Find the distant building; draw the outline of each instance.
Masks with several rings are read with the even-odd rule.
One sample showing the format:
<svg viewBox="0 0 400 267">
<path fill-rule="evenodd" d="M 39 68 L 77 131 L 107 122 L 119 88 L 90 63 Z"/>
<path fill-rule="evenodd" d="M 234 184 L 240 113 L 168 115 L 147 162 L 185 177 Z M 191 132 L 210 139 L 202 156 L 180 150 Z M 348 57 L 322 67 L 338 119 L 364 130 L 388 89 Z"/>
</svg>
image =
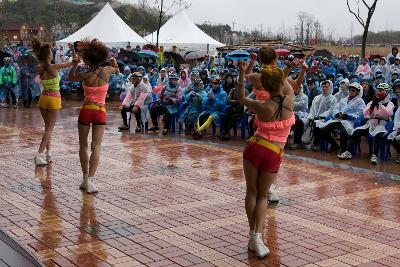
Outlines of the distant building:
<svg viewBox="0 0 400 267">
<path fill-rule="evenodd" d="M 3 39 L 7 39 L 12 42 L 22 41 L 29 40 L 34 36 L 38 36 L 40 38 L 45 38 L 47 35 L 47 31 L 45 27 L 38 25 L 29 25 L 25 23 L 19 22 L 7 22 L 0 25 L 0 35 Z"/>
</svg>

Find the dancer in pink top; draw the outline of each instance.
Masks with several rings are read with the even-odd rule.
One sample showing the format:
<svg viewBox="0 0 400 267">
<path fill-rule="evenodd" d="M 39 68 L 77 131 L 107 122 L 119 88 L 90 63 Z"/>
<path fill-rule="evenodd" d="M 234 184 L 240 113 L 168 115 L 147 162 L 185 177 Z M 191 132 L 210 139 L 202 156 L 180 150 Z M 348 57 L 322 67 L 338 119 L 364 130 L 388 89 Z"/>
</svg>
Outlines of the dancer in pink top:
<svg viewBox="0 0 400 267">
<path fill-rule="evenodd" d="M 283 71 L 274 65 L 268 66 L 263 66 L 260 79 L 263 88 L 269 92 L 270 97 L 267 101 L 252 100 L 245 97 L 244 90 L 244 64 L 242 61 L 239 65 L 240 72 L 238 88 L 239 101 L 253 111 L 256 115 L 256 121 L 258 128 L 255 135 L 250 138 L 243 154 L 243 165 L 246 181 L 247 188 L 245 205 L 250 229 L 250 237 L 248 247 L 250 251 L 255 251 L 258 257 L 262 258 L 269 254 L 269 249 L 265 246 L 262 236 L 268 202 L 267 193 L 271 185 L 275 180 L 281 164 L 285 144 L 291 128 L 295 124 L 295 119 L 293 111 L 294 105 L 294 93 L 292 88 L 285 77 Z"/>
<path fill-rule="evenodd" d="M 108 88 L 109 78 L 112 73 L 118 73 L 118 66 L 116 60 L 113 58 L 110 59 L 110 66 L 103 67 L 99 66 L 104 63 L 108 57 L 108 48 L 96 39 L 90 40 L 82 40 L 78 45 L 79 50 L 78 53 L 82 57 L 85 64 L 90 67 L 89 71 L 82 73 L 76 73 L 78 62 L 75 63 L 69 73 L 69 80 L 73 82 L 83 81 L 83 87 L 85 95 L 85 99 L 79 115 L 78 122 L 79 139 L 80 147 L 79 153 L 83 176 L 83 180 L 79 188 L 89 193 L 94 193 L 98 192 L 93 180 L 96 172 L 99 161 L 101 144 L 105 128 L 106 120 L 105 100 Z M 92 152 L 89 160 L 88 151 L 88 135 L 92 124 L 92 137 L 91 148 Z M 73 45 L 69 45 L 74 58 L 76 57 Z"/>
</svg>

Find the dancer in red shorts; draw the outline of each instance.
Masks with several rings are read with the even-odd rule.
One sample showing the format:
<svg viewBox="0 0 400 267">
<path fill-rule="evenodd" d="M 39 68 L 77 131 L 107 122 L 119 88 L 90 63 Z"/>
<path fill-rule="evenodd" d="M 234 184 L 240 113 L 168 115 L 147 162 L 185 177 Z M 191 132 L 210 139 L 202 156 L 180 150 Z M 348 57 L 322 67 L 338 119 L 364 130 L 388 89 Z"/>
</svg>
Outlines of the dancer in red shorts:
<svg viewBox="0 0 400 267">
<path fill-rule="evenodd" d="M 261 79 L 262 87 L 270 93 L 270 97 L 267 101 L 252 100 L 245 97 L 244 88 L 245 64 L 240 61 L 239 66 L 240 72 L 238 88 L 239 101 L 250 109 L 256 114 L 255 121 L 258 126 L 257 130 L 254 136 L 250 138 L 243 154 L 243 165 L 247 188 L 245 204 L 246 211 L 250 228 L 250 238 L 248 246 L 250 251 L 255 251 L 258 257 L 264 257 L 269 254 L 269 250 L 265 245 L 263 241 L 262 235 L 268 202 L 267 193 L 271 185 L 276 179 L 284 153 L 283 150 L 292 125 L 295 123 L 295 117 L 293 112 L 294 104 L 294 93 L 292 88 L 285 77 L 283 71 L 274 65 L 268 66 L 264 65 L 261 71 Z"/>
<path fill-rule="evenodd" d="M 108 48 L 96 39 L 90 40 L 86 39 L 78 43 L 79 53 L 84 62 L 91 69 L 83 73 L 76 73 L 78 63 L 74 64 L 69 74 L 69 80 L 74 82 L 79 81 L 83 81 L 83 88 L 85 96 L 84 102 L 79 114 L 78 123 L 79 141 L 80 145 L 79 154 L 83 175 L 83 180 L 79 188 L 84 190 L 88 193 L 96 193 L 98 190 L 93 181 L 99 161 L 101 144 L 106 124 L 106 117 L 105 100 L 109 85 L 108 85 L 110 74 L 118 72 L 118 66 L 116 60 L 113 58 L 110 59 L 110 66 L 102 67 L 101 65 L 108 59 Z M 92 124 L 92 131 L 91 154 L 89 159 L 88 152 L 88 135 Z M 69 46 L 75 59 L 75 53 L 73 45 Z"/>
</svg>

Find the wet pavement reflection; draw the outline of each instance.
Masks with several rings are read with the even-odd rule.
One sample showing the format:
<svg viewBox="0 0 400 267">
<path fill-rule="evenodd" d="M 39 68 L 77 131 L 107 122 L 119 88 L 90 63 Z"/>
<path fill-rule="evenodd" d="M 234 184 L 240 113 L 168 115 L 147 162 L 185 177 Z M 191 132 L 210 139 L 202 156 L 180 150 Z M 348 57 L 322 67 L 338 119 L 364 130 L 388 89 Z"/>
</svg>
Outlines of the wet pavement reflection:
<svg viewBox="0 0 400 267">
<path fill-rule="evenodd" d="M 244 207 L 245 182 L 242 172 L 242 156 L 238 140 L 223 146 L 215 144 L 212 138 L 199 143 L 182 138 L 165 138 L 158 135 L 122 134 L 115 131 L 121 118 L 114 105 L 109 107 L 109 119 L 103 145 L 96 183 L 101 191 L 94 196 L 83 193 L 78 189 L 81 177 L 79 161 L 76 122 L 79 108 L 77 103 L 66 103 L 53 135 L 53 163 L 43 167 L 34 167 L 33 160 L 43 130 L 39 112 L 36 108 L 13 110 L 0 109 L 0 227 L 48 266 L 344 266 L 400 266 L 400 189 L 399 182 L 371 172 L 357 172 L 313 162 L 307 162 L 290 157 L 284 161 L 277 183 L 281 202 L 269 207 L 263 236 L 271 252 L 267 258 L 260 260 L 246 250 L 248 232 Z"/>
</svg>

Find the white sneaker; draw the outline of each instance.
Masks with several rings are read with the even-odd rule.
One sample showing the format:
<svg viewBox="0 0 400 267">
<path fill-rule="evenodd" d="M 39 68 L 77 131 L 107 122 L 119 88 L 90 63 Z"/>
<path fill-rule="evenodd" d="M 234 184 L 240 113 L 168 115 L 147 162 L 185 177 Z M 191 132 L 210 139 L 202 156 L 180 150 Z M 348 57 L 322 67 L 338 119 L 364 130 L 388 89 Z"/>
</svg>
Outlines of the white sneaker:
<svg viewBox="0 0 400 267">
<path fill-rule="evenodd" d="M 338 155 L 338 158 L 342 160 L 350 159 L 352 158 L 352 154 L 348 151 L 347 151 L 343 152 L 344 153 Z"/>
<path fill-rule="evenodd" d="M 277 194 L 276 190 L 276 186 L 273 184 L 272 184 L 269 189 L 268 196 L 268 201 L 274 203 L 280 202 L 279 201 L 279 196 Z"/>
<path fill-rule="evenodd" d="M 376 155 L 373 154 L 371 157 L 370 162 L 374 165 L 376 165 L 378 163 L 378 159 Z"/>
<path fill-rule="evenodd" d="M 250 230 L 249 232 L 249 236 L 248 249 L 249 251 L 253 252 L 255 251 L 253 239 L 253 236 L 255 232 L 254 230 Z"/>
<path fill-rule="evenodd" d="M 53 162 L 52 161 L 52 155 L 50 150 L 47 150 L 46 153 L 46 159 L 47 163 Z"/>
<path fill-rule="evenodd" d="M 93 193 L 97 193 L 98 191 L 97 187 L 96 187 L 94 182 L 93 181 L 93 177 L 89 177 L 87 180 L 86 192 L 90 194 Z"/>
<path fill-rule="evenodd" d="M 87 175 L 83 175 L 83 179 L 82 182 L 79 187 L 80 189 L 85 190 L 87 189 L 88 176 Z"/>
<path fill-rule="evenodd" d="M 261 233 L 254 233 L 252 239 L 252 247 L 254 247 L 256 254 L 258 258 L 262 258 L 266 257 L 269 253 L 269 249 L 266 247 L 263 241 Z"/>
<path fill-rule="evenodd" d="M 46 157 L 45 153 L 37 153 L 34 160 L 35 160 L 35 164 L 38 166 L 42 166 L 47 164 Z"/>
</svg>

